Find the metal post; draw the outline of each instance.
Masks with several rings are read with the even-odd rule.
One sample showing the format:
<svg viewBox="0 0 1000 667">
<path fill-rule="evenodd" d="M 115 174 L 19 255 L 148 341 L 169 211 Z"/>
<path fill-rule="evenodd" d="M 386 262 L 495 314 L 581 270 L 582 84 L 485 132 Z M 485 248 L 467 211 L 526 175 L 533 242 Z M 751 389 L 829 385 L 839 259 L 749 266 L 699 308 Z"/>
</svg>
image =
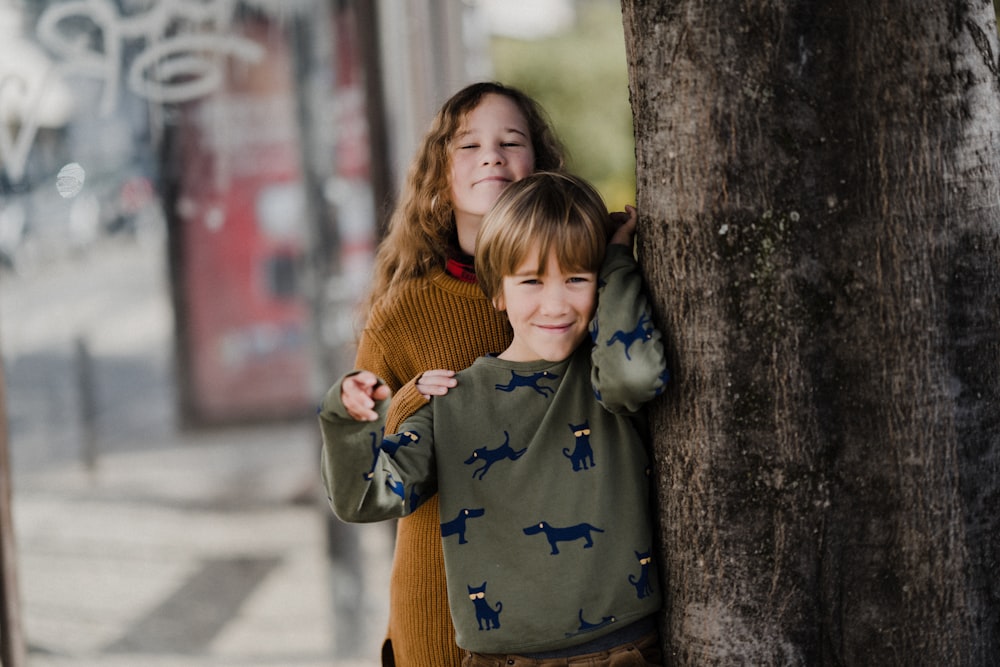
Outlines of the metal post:
<svg viewBox="0 0 1000 667">
<path fill-rule="evenodd" d="M 337 170 L 335 147 L 322 142 L 322 124 L 329 122 L 330 108 L 317 104 L 328 105 L 335 94 L 336 80 L 330 89 L 313 90 L 314 71 L 330 68 L 337 73 L 339 56 L 336 41 L 338 22 L 345 20 L 342 5 L 338 3 L 320 14 L 322 21 L 314 15 L 295 17 L 290 26 L 290 42 L 294 45 L 295 95 L 302 150 L 302 179 L 306 197 L 306 216 L 308 224 L 307 249 L 301 284 L 310 306 L 312 331 L 311 344 L 314 363 L 313 391 L 320 398 L 332 371 L 343 366 L 343 348 L 331 345 L 324 333 L 323 323 L 332 315 L 327 286 L 332 277 L 341 273 L 339 236 L 336 215 L 323 196 L 324 184 L 335 177 Z M 365 638 L 363 610 L 363 571 L 357 527 L 340 524 L 323 502 L 321 510 L 326 516 L 333 627 L 333 652 L 336 659 L 357 657 L 361 652 Z M 317 450 L 322 445 L 317 438 Z"/>
<path fill-rule="evenodd" d="M 0 665 L 7 667 L 24 667 L 27 663 L 25 643 L 21 623 L 20 597 L 17 577 L 15 540 L 11 507 L 12 496 L 7 417 L 5 397 L 3 369 L 0 363 Z"/>
<path fill-rule="evenodd" d="M 81 459 L 88 471 L 92 472 L 96 469 L 97 461 L 96 417 L 97 411 L 93 372 L 93 361 L 86 341 L 82 338 L 77 338 L 75 345 L 75 354 L 82 440 Z"/>
</svg>

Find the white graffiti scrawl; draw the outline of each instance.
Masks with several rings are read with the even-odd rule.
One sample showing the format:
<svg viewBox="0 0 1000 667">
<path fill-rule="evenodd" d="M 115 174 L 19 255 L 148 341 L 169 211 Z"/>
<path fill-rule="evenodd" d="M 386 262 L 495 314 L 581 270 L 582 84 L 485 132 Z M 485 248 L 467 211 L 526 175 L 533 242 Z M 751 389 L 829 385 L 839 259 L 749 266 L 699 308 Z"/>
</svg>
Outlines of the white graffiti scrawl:
<svg viewBox="0 0 1000 667">
<path fill-rule="evenodd" d="M 280 18 L 308 10 L 314 6 L 314 0 L 150 0 L 124 4 L 142 8 L 122 12 L 114 0 L 69 0 L 50 4 L 41 15 L 36 26 L 36 40 L 55 57 L 52 81 L 64 77 L 84 77 L 98 80 L 102 86 L 98 112 L 107 118 L 119 105 L 122 80 L 135 95 L 153 103 L 179 103 L 207 96 L 222 85 L 227 58 L 254 64 L 264 57 L 264 49 L 256 42 L 232 30 L 238 6 L 247 6 L 267 15 Z M 0 135 L 0 161 L 12 181 L 19 181 L 23 176 L 27 154 L 37 129 L 30 121 L 35 111 L 30 102 L 25 107 L 21 130 L 17 137 Z M 12 92 L 11 82 L 0 82 L 0 92 Z"/>
<path fill-rule="evenodd" d="M 103 114 L 110 114 L 116 106 L 124 49 L 131 41 L 145 48 L 128 66 L 127 81 L 133 92 L 149 100 L 159 102 L 176 102 L 198 98 L 216 88 L 221 81 L 221 71 L 226 55 L 250 62 L 260 61 L 264 51 L 251 40 L 229 32 L 238 0 L 159 0 L 143 11 L 121 16 L 111 0 L 72 0 L 50 6 L 41 16 L 37 25 L 37 36 L 41 44 L 59 56 L 64 66 L 63 74 L 88 76 L 100 79 L 106 85 L 100 109 Z M 101 47 L 96 49 L 92 41 L 98 41 Z M 91 39 L 96 31 L 99 40 Z"/>
<path fill-rule="evenodd" d="M 19 182 L 23 176 L 25 166 L 42 118 L 42 109 L 46 102 L 46 94 L 55 87 L 49 85 L 53 78 L 54 67 L 47 67 L 35 81 L 28 81 L 23 77 L 15 75 L 0 76 L 0 165 L 5 168 L 11 181 Z"/>
</svg>

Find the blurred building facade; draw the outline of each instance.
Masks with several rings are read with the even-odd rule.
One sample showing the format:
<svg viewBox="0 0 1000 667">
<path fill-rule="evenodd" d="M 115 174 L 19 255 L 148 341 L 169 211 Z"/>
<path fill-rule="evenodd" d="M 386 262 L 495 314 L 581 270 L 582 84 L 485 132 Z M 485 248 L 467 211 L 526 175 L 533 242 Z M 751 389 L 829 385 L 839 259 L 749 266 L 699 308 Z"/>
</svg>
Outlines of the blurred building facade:
<svg viewBox="0 0 1000 667">
<path fill-rule="evenodd" d="M 442 100 L 468 81 L 490 75 L 488 44 L 478 3 L 455 0 L 212 0 L 196 3 L 179 0 L 0 0 L 0 271 L 40 270 L 54 253 L 77 252 L 104 235 L 166 233 L 176 330 L 175 351 L 179 414 L 190 425 L 309 415 L 321 388 L 350 361 L 355 333 L 354 304 L 364 293 L 373 250 L 414 147 Z"/>
</svg>

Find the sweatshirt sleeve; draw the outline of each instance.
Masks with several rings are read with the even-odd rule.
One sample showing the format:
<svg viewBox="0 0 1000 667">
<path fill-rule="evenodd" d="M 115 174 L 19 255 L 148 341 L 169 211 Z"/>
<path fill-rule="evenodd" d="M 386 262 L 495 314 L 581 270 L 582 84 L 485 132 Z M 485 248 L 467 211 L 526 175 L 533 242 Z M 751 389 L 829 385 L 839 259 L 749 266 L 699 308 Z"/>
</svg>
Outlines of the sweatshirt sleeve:
<svg viewBox="0 0 1000 667">
<path fill-rule="evenodd" d="M 347 522 L 372 522 L 405 516 L 414 510 L 436 490 L 433 444 L 424 434 L 430 434 L 428 414 L 419 413 L 413 416 L 414 424 L 402 424 L 399 433 L 384 436 L 386 414 L 390 403 L 389 399 L 378 402 L 375 408 L 380 418 L 372 422 L 356 421 L 348 415 L 341 401 L 342 377 L 327 393 L 320 408 L 319 420 L 322 439 L 321 474 L 331 506 L 338 517 Z"/>
<path fill-rule="evenodd" d="M 591 325 L 591 333 L 594 344 L 592 351 L 592 382 L 600 402 L 609 410 L 616 413 L 635 413 L 647 402 L 662 392 L 669 378 L 660 333 L 653 324 L 649 305 L 644 293 L 641 273 L 629 247 L 622 245 L 609 245 L 606 258 L 600 273 L 596 313 Z"/>
</svg>

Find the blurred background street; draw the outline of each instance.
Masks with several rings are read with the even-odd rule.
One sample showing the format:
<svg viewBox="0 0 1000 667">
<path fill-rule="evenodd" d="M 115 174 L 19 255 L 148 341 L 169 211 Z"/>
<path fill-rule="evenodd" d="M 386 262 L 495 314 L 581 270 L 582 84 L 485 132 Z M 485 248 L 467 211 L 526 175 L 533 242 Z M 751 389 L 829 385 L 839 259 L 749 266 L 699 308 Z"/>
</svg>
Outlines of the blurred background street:
<svg viewBox="0 0 1000 667">
<path fill-rule="evenodd" d="M 317 483 L 318 434 L 312 419 L 184 431 L 177 426 L 170 358 L 171 325 L 161 239 L 106 239 L 82 252 L 49 259 L 44 268 L 0 280 L 0 304 L 14 473 L 14 513 L 30 665 L 372 665 L 385 623 L 385 596 L 367 596 L 364 591 L 383 591 L 392 547 L 389 526 L 350 526 L 361 553 L 339 564 L 328 558 L 328 514 Z M 85 418 L 79 350 L 81 340 L 89 350 L 92 420 Z"/>
<path fill-rule="evenodd" d="M 612 211 L 635 201 L 634 152 L 620 5 L 617 0 L 211 0 L 194 3 L 180 0 L 0 0 L 0 434 L 1 476 L 11 494 L 0 494 L 0 648 L 3 667 L 158 666 L 373 667 L 385 630 L 394 525 L 346 526 L 332 517 L 318 479 L 319 439 L 314 409 L 329 382 L 351 367 L 358 314 L 373 256 L 415 148 L 443 100 L 471 81 L 496 79 L 538 99 L 569 152 L 569 167 L 598 186 Z"/>
</svg>

